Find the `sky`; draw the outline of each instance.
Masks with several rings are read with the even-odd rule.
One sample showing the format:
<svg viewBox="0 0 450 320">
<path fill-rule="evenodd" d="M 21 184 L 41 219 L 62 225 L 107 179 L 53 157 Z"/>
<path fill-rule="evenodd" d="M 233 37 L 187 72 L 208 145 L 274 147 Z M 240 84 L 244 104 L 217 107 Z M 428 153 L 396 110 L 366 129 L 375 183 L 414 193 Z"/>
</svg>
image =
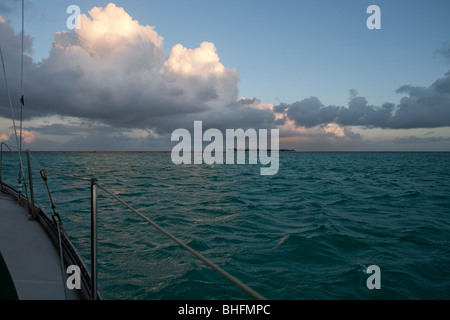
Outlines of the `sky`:
<svg viewBox="0 0 450 320">
<path fill-rule="evenodd" d="M 370 0 L 310 0 L 148 1 L 25 0 L 25 25 L 23 83 L 25 100 L 23 111 L 23 142 L 26 148 L 41 151 L 143 151 L 170 150 L 174 145 L 170 138 L 176 128 L 192 130 L 194 121 L 203 121 L 204 129 L 280 129 L 280 147 L 302 151 L 450 151 L 450 0 Z M 20 113 L 22 8 L 19 0 L 3 0 L 0 4 L 0 42 L 17 126 Z M 5 79 L 1 69 L 0 86 L 0 140 L 16 145 Z M 81 10 L 80 28 L 71 30 L 66 22 L 73 22 L 66 8 L 77 5 Z M 374 11 L 366 12 L 370 5 L 378 5 L 380 29 L 368 29 Z"/>
</svg>

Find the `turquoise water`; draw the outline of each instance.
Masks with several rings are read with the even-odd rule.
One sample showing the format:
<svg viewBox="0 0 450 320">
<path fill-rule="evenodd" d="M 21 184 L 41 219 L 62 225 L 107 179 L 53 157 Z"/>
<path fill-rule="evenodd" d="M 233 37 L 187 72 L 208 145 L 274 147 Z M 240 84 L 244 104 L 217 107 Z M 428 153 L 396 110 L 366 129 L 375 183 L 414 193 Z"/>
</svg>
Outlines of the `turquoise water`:
<svg viewBox="0 0 450 320">
<path fill-rule="evenodd" d="M 260 165 L 173 165 L 169 153 L 33 153 L 35 160 L 48 171 L 49 184 L 57 211 L 62 217 L 67 233 L 89 265 L 90 261 L 90 183 L 52 175 L 52 170 L 84 178 L 97 177 L 100 183 L 122 199 L 268 299 L 450 299 L 450 153 L 281 153 L 279 172 L 273 176 L 260 176 Z M 99 285 L 107 299 L 249 299 L 248 295 L 227 281 L 103 192 L 99 190 Z M 4 154 L 3 179 L 15 187 L 17 174 L 16 155 Z M 48 214 L 52 213 L 45 187 L 35 166 L 33 176 L 39 204 Z M 369 275 L 364 272 L 369 265 L 378 265 L 381 271 L 381 290 L 369 290 L 366 285 Z"/>
</svg>

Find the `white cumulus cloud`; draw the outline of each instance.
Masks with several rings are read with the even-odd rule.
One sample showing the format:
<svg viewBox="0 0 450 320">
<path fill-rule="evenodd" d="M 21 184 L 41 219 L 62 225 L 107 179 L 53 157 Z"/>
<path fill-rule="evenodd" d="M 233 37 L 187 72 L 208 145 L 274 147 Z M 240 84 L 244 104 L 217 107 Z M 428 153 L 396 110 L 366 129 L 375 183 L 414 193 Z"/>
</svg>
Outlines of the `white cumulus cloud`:
<svg viewBox="0 0 450 320">
<path fill-rule="evenodd" d="M 55 34 L 55 40 L 50 52 L 49 57 L 38 63 L 29 61 L 25 70 L 26 99 L 33 105 L 23 116 L 27 118 L 55 115 L 74 117 L 100 122 L 119 128 L 153 129 L 156 134 L 168 133 L 181 126 L 192 125 L 194 120 L 220 119 L 224 126 L 236 126 L 235 109 L 245 108 L 246 112 L 261 114 L 263 111 L 245 106 L 238 102 L 238 86 L 239 76 L 236 70 L 224 66 L 221 62 L 215 46 L 212 42 L 202 42 L 198 48 L 189 49 L 180 44 L 173 47 L 168 58 L 164 56 L 163 38 L 150 26 L 142 26 L 122 8 L 111 3 L 104 7 L 93 7 L 88 14 L 81 14 L 81 27 L 71 32 L 62 31 Z M 14 34 L 7 22 L 1 22 L 0 27 L 9 37 L 8 45 L 16 49 L 20 48 L 19 36 Z M 2 109 L 2 114 L 8 114 L 8 110 Z M 234 106 L 233 111 L 228 106 Z"/>
</svg>

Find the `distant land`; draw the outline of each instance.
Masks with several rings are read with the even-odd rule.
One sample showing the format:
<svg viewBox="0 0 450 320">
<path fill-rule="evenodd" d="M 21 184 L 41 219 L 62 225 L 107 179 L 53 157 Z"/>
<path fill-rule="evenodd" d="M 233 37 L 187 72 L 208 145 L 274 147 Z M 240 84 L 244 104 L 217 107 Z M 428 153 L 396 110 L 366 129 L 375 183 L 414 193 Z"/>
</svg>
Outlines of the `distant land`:
<svg viewBox="0 0 450 320">
<path fill-rule="evenodd" d="M 254 151 L 271 151 L 271 149 L 252 149 L 246 148 L 245 150 L 234 148 L 234 151 L 247 151 L 245 152 Z M 296 150 L 292 149 L 278 149 L 279 152 L 296 152 Z"/>
</svg>

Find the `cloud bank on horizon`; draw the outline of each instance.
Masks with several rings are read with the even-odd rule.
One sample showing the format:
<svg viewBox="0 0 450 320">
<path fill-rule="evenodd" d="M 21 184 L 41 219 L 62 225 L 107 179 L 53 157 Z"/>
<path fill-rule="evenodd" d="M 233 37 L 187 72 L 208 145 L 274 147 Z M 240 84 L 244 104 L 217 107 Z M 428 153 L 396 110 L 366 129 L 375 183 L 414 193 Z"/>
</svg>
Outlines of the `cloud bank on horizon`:
<svg viewBox="0 0 450 320">
<path fill-rule="evenodd" d="M 71 137 L 63 146 L 80 145 L 86 140 L 89 131 L 95 136 L 103 136 L 112 141 L 122 141 L 124 145 L 141 142 L 147 139 L 164 139 L 166 145 L 170 139 L 170 133 L 177 128 L 191 128 L 194 120 L 202 120 L 205 127 L 222 129 L 231 128 L 280 128 L 282 148 L 283 141 L 290 145 L 307 145 L 321 144 L 325 146 L 344 142 L 348 144 L 363 139 L 359 133 L 355 133 L 353 127 L 392 129 L 405 129 L 450 127 L 450 71 L 427 87 L 407 85 L 398 88 L 396 92 L 405 95 L 397 105 L 387 102 L 380 106 L 370 105 L 366 98 L 358 96 L 356 90 L 351 90 L 348 106 L 323 105 L 318 97 L 313 96 L 293 103 L 267 104 L 255 98 L 239 97 L 239 75 L 237 70 L 225 66 L 221 63 L 217 48 L 210 42 L 203 42 L 197 48 L 189 49 L 180 44 L 174 46 L 167 57 L 164 53 L 163 38 L 152 27 L 141 25 L 122 8 L 111 3 L 104 7 L 93 7 L 87 14 L 81 14 L 81 28 L 70 32 L 62 31 L 56 33 L 49 57 L 39 62 L 34 62 L 30 57 L 33 47 L 33 39 L 25 36 L 24 82 L 26 102 L 25 120 L 40 119 L 55 116 L 71 119 L 71 121 L 28 127 L 28 142 L 35 140 L 35 133 Z M 0 17 L 0 37 L 5 60 L 12 97 L 19 97 L 20 65 L 20 33 L 16 34 L 10 24 Z M 0 90 L 0 117 L 10 118 L 10 111 L 5 90 Z M 439 50 L 450 62 L 450 49 Z M 11 137 L 11 132 L 0 132 L 3 140 Z"/>
</svg>

